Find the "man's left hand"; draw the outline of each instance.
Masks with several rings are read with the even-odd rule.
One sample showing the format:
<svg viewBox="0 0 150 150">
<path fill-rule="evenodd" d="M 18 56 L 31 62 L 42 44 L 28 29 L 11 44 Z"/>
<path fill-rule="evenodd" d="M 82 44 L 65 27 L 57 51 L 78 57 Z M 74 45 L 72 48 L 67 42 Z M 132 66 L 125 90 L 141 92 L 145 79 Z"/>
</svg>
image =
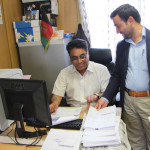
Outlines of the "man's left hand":
<svg viewBox="0 0 150 150">
<path fill-rule="evenodd" d="M 87 103 L 90 103 L 94 101 L 97 101 L 97 96 L 95 95 L 89 95 L 91 96 L 87 96 L 85 99 L 87 100 Z"/>
</svg>

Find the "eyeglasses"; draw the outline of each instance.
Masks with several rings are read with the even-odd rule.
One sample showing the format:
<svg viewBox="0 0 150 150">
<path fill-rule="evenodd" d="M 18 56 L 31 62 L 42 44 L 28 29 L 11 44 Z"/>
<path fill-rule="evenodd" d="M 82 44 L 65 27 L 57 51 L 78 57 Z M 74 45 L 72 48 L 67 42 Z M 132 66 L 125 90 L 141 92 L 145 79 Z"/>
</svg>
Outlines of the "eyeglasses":
<svg viewBox="0 0 150 150">
<path fill-rule="evenodd" d="M 71 61 L 77 61 L 79 59 L 83 60 L 87 58 L 87 53 L 85 53 L 81 54 L 78 58 L 78 56 L 74 56 L 70 57 Z"/>
</svg>

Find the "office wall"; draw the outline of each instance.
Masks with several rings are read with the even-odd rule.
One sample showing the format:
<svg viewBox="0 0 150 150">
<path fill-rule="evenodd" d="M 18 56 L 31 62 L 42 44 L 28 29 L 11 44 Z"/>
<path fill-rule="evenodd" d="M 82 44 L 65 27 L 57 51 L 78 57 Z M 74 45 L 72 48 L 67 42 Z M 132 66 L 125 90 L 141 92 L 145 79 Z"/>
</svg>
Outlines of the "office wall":
<svg viewBox="0 0 150 150">
<path fill-rule="evenodd" d="M 2 14 L 3 24 L 0 24 L 0 68 L 18 68 L 19 66 L 18 52 L 14 34 L 13 25 L 12 26 L 13 21 L 18 21 L 22 20 L 23 11 L 22 8 L 21 0 L 0 0 L 1 10 L 2 8 Z M 58 29 L 63 30 L 67 33 L 76 33 L 77 31 L 78 24 L 80 19 L 78 12 L 78 0 L 58 0 L 59 14 L 59 15 L 57 18 Z"/>
<path fill-rule="evenodd" d="M 58 29 L 66 31 L 64 32 L 67 33 L 76 33 L 77 31 L 78 23 L 82 22 L 79 20 L 81 20 L 80 18 L 78 4 L 78 0 L 58 0 L 59 14 L 57 18 L 57 23 Z"/>
<path fill-rule="evenodd" d="M 21 20 L 22 16 L 22 5 L 20 0 L 0 0 L 0 2 L 2 13 L 3 24 L 0 24 L 0 68 L 18 68 L 19 66 L 18 55 L 17 50 L 17 46 L 15 40 L 14 32 L 13 27 L 13 21 L 17 21 Z"/>
</svg>

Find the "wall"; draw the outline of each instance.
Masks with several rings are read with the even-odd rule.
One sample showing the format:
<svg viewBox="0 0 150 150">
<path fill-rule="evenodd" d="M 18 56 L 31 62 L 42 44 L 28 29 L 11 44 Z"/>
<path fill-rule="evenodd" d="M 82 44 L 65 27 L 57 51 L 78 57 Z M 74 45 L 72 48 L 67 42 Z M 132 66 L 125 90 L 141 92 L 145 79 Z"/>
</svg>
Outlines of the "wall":
<svg viewBox="0 0 150 150">
<path fill-rule="evenodd" d="M 15 40 L 13 25 L 13 21 L 18 21 L 22 20 L 23 11 L 22 8 L 21 0 L 0 0 L 0 3 L 2 11 L 3 24 L 1 25 L 0 23 L 0 68 L 18 68 L 19 66 L 18 51 L 17 46 Z M 76 33 L 77 31 L 78 24 L 80 19 L 78 12 L 78 0 L 58 0 L 59 14 L 59 15 L 57 18 L 57 23 L 58 29 L 66 31 L 64 32 L 66 33 Z"/>
<path fill-rule="evenodd" d="M 18 68 L 19 66 L 17 47 L 15 40 L 14 32 L 13 27 L 13 21 L 20 21 L 22 17 L 22 5 L 20 0 L 0 0 L 0 2 L 2 13 L 3 24 L 0 24 L 0 68 Z"/>
<path fill-rule="evenodd" d="M 59 30 L 64 30 L 66 34 L 67 33 L 76 33 L 77 31 L 78 23 L 80 23 L 80 18 L 78 4 L 78 0 L 58 0 L 59 16 L 58 14 L 57 21 L 57 25 Z"/>
</svg>

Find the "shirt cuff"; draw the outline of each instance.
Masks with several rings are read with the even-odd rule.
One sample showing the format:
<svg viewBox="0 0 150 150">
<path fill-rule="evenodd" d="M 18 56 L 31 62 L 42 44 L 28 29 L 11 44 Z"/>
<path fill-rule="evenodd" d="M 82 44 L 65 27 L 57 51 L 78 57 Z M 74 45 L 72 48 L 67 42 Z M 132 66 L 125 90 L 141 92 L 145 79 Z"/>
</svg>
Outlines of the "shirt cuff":
<svg viewBox="0 0 150 150">
<path fill-rule="evenodd" d="M 109 100 L 106 98 L 104 97 L 100 97 L 103 99 L 107 102 L 109 103 Z"/>
</svg>

